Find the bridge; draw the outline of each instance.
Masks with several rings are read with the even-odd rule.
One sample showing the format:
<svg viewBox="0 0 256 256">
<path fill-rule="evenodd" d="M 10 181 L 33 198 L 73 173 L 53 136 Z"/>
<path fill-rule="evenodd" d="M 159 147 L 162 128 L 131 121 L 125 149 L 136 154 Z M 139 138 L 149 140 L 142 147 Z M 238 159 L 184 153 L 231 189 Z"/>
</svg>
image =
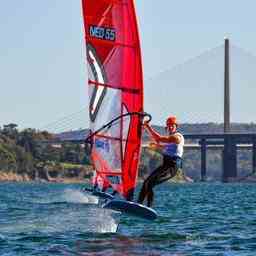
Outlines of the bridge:
<svg viewBox="0 0 256 256">
<path fill-rule="evenodd" d="M 185 142 L 184 151 L 186 152 L 190 150 L 196 150 L 201 157 L 200 160 L 201 164 L 200 177 L 201 181 L 207 181 L 207 152 L 210 150 L 220 150 L 222 157 L 222 181 L 225 182 L 236 179 L 238 174 L 237 169 L 237 150 L 252 150 L 252 159 L 251 173 L 256 173 L 256 133 L 233 133 L 203 134 L 202 133 L 198 134 L 194 133 L 195 134 L 184 134 L 186 144 Z M 84 139 L 87 135 L 86 129 L 82 131 L 77 131 L 73 137 L 72 133 L 68 133 L 53 141 L 46 141 L 46 143 L 50 143 L 56 147 L 60 147 L 62 143 L 73 143 L 84 144 Z M 149 145 L 145 142 L 142 147 L 146 147 Z"/>
<path fill-rule="evenodd" d="M 240 149 L 252 150 L 252 167 L 251 172 L 256 173 L 256 133 L 223 133 L 221 134 L 184 134 L 185 139 L 198 140 L 198 144 L 186 144 L 185 149 L 197 149 L 201 151 L 201 180 L 205 182 L 207 175 L 207 169 L 206 165 L 207 159 L 207 150 L 221 150 L 222 154 L 222 161 L 223 171 L 222 178 L 223 182 L 227 182 L 230 180 L 235 180 L 237 177 L 237 150 Z"/>
<path fill-rule="evenodd" d="M 172 101 L 175 111 L 182 123 L 215 122 L 223 122 L 223 130 L 217 134 L 211 133 L 186 133 L 185 137 L 188 142 L 185 146 L 185 150 L 198 150 L 201 155 L 201 180 L 206 180 L 207 174 L 207 154 L 208 150 L 221 150 L 222 154 L 222 179 L 224 182 L 237 178 L 237 149 L 252 150 L 252 173 L 256 173 L 256 153 L 255 149 L 256 133 L 246 131 L 242 132 L 234 132 L 231 123 L 232 118 L 238 120 L 246 120 L 242 117 L 247 116 L 247 123 L 252 122 L 255 115 L 255 110 L 250 106 L 254 99 L 255 92 L 252 94 L 251 87 L 256 81 L 256 77 L 253 77 L 255 70 L 250 67 L 256 67 L 256 57 L 252 54 L 236 46 L 230 44 L 229 40 L 225 39 L 224 44 L 209 50 L 171 69 L 164 71 L 145 81 L 145 88 L 151 88 L 145 91 L 145 109 L 149 112 L 163 120 L 169 115 L 168 101 Z M 76 130 L 70 139 L 68 133 L 62 133 L 63 137 L 62 140 L 66 141 L 82 143 L 85 137 L 83 132 L 84 126 L 88 122 L 83 118 L 88 110 L 84 109 L 74 114 L 45 126 L 43 129 L 52 130 L 56 133 L 69 130 Z M 235 102 L 234 97 L 240 100 L 245 91 L 249 91 L 249 95 L 244 100 L 232 105 L 231 103 Z M 198 97 L 194 100 L 190 98 L 194 90 L 197 90 Z M 182 105 L 178 97 L 172 97 L 173 94 L 182 96 Z M 81 126 L 74 128 L 70 126 L 76 122 Z M 233 93 L 240 85 L 240 93 Z M 205 111 L 204 106 L 210 107 L 211 111 Z M 190 78 L 189 86 L 186 76 Z M 170 84 L 175 86 L 170 88 Z M 160 85 L 156 88 L 155 84 Z M 230 106 L 233 106 L 233 112 Z M 153 100 L 157 100 L 156 104 Z"/>
</svg>

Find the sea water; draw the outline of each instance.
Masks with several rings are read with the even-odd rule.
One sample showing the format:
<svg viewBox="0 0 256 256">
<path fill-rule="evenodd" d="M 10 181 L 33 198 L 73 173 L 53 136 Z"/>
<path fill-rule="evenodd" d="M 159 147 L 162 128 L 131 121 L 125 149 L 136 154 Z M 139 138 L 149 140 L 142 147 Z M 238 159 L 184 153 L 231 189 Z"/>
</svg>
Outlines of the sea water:
<svg viewBox="0 0 256 256">
<path fill-rule="evenodd" d="M 178 256 L 191 255 L 256 255 L 256 184 L 218 184 L 214 183 L 176 184 L 167 183 L 158 186 L 155 190 L 155 198 L 154 207 L 160 216 L 154 221 L 147 221 L 104 209 L 99 207 L 97 198 L 81 192 L 82 185 L 49 184 L 1 183 L 0 188 L 0 256 L 27 255 L 79 255 L 83 256 L 102 255 L 114 256 L 139 255 L 174 255 Z"/>
</svg>

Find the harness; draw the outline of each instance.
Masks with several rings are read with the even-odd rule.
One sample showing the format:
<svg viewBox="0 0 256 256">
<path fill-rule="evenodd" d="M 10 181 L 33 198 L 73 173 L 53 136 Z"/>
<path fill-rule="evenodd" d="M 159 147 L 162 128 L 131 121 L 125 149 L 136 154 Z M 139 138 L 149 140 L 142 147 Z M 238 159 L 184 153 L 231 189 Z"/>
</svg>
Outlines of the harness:
<svg viewBox="0 0 256 256">
<path fill-rule="evenodd" d="M 164 154 L 163 156 L 165 157 L 163 158 L 169 162 L 172 162 L 175 166 L 177 169 L 183 168 L 182 167 L 183 163 L 183 159 L 181 157 L 177 156 L 171 156 Z"/>
</svg>

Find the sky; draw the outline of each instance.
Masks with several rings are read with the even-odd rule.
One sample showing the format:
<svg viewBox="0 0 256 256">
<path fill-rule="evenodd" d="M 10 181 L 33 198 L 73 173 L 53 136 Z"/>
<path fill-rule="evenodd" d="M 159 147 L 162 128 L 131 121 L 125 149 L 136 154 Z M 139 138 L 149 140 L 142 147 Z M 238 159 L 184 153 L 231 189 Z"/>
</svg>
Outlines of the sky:
<svg viewBox="0 0 256 256">
<path fill-rule="evenodd" d="M 46 0 L 42 1 L 20 0 L 1 1 L 0 16 L 0 29 L 1 33 L 0 54 L 0 96 L 0 127 L 11 122 L 18 124 L 20 128 L 30 127 L 39 129 L 61 119 L 79 112 L 85 128 L 88 124 L 87 113 L 80 112 L 88 106 L 86 82 L 85 47 L 83 41 L 83 25 L 81 11 L 81 4 L 79 0 Z M 213 1 L 205 0 L 196 0 L 192 1 L 182 0 L 177 1 L 169 0 L 137 0 L 136 5 L 142 49 L 145 86 L 145 108 L 153 112 L 153 119 L 156 124 L 161 124 L 170 111 L 180 114 L 182 121 L 186 121 L 186 117 L 179 112 L 179 104 L 183 106 L 182 111 L 190 110 L 198 96 L 197 90 L 189 90 L 189 97 L 186 96 L 186 90 L 181 91 L 183 95 L 175 94 L 175 85 L 171 90 L 177 99 L 181 100 L 173 105 L 172 100 L 165 102 L 164 114 L 161 104 L 157 105 L 161 100 L 157 95 L 157 86 L 147 81 L 154 81 L 162 72 L 170 70 L 174 67 L 210 49 L 220 46 L 223 42 L 224 37 L 229 37 L 234 44 L 256 55 L 255 18 L 256 1 L 250 1 L 218 0 Z M 241 113 L 237 121 L 248 121 L 256 122 L 252 114 Z M 190 115 L 187 119 L 195 122 L 204 120 L 202 112 L 200 120 L 196 118 L 197 114 L 194 118 Z M 222 99 L 220 94 L 216 99 L 221 105 Z M 214 112 L 214 108 L 209 106 L 208 114 Z M 208 107 L 205 102 L 203 108 L 207 113 Z M 238 94 L 243 96 L 243 89 Z M 179 75 L 186 77 L 185 72 Z M 151 108 L 154 101 L 155 108 Z"/>
</svg>

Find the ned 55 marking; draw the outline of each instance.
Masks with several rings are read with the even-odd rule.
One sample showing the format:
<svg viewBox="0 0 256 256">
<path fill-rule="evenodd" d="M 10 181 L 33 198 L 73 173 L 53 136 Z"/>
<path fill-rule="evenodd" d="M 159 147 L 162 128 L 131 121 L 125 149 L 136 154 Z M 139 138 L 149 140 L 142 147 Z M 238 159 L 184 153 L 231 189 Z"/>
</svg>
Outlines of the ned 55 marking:
<svg viewBox="0 0 256 256">
<path fill-rule="evenodd" d="M 89 32 L 90 36 L 95 38 L 100 39 L 111 41 L 115 41 L 116 37 L 116 33 L 115 29 L 111 28 L 103 27 L 92 25 L 90 25 L 89 28 Z"/>
</svg>

